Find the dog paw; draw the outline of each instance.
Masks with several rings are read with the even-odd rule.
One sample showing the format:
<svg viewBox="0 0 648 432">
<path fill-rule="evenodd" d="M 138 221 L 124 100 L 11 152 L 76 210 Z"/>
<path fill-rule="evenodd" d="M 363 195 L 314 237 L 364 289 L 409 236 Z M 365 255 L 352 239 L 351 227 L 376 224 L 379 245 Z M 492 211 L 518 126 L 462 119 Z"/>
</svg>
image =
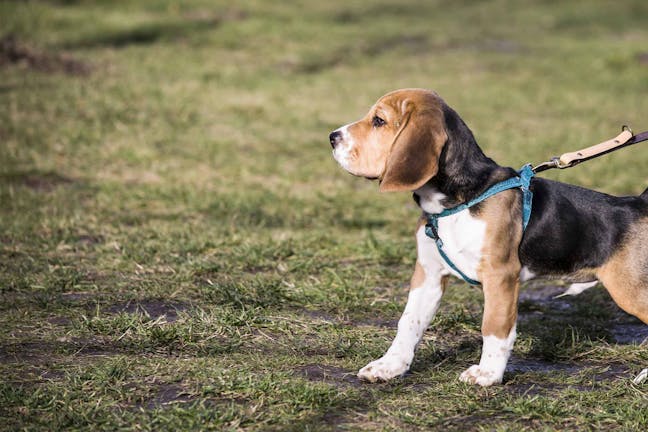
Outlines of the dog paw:
<svg viewBox="0 0 648 432">
<path fill-rule="evenodd" d="M 385 356 L 368 364 L 357 373 L 358 378 L 371 382 L 386 381 L 398 376 L 403 375 L 409 368 L 409 363 L 400 357 L 396 356 Z"/>
<path fill-rule="evenodd" d="M 473 365 L 462 373 L 459 378 L 463 382 L 473 384 L 477 384 L 485 387 L 501 383 L 502 379 L 502 376 L 486 369 L 482 368 L 478 365 Z"/>
</svg>

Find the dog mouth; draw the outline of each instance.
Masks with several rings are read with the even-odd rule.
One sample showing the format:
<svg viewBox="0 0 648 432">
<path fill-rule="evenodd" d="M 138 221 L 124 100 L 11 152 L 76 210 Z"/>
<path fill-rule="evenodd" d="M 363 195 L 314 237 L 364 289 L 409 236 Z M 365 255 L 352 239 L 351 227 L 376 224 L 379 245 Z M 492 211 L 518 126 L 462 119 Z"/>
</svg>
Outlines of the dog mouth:
<svg viewBox="0 0 648 432">
<path fill-rule="evenodd" d="M 332 155 L 335 161 L 346 171 L 350 174 L 356 177 L 364 178 L 371 181 L 380 179 L 381 175 L 379 174 L 367 174 L 353 170 L 352 168 L 350 159 L 353 159 L 350 155 L 348 150 L 338 146 L 332 151 Z"/>
<path fill-rule="evenodd" d="M 343 154 L 339 154 L 335 148 L 332 153 L 334 160 L 346 171 L 350 174 L 356 177 L 364 178 L 371 181 L 379 180 L 381 175 L 368 175 L 358 172 L 354 172 L 351 168 L 349 164 L 348 156 Z"/>
</svg>

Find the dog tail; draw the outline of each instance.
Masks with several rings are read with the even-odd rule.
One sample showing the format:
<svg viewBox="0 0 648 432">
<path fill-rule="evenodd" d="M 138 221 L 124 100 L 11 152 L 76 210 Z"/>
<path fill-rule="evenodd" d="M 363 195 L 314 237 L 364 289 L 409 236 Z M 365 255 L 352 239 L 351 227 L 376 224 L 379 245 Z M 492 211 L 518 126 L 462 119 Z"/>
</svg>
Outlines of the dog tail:
<svg viewBox="0 0 648 432">
<path fill-rule="evenodd" d="M 648 202 L 648 189 L 647 187 L 645 191 L 640 194 L 640 198 L 644 199 L 643 200 Z"/>
</svg>

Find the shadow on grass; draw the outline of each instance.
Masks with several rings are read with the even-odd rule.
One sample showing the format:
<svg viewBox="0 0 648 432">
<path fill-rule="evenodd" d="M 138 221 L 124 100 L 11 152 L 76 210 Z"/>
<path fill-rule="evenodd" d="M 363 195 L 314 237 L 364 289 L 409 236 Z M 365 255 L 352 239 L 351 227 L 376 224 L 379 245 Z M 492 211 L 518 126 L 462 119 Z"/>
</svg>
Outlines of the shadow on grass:
<svg viewBox="0 0 648 432">
<path fill-rule="evenodd" d="M 603 287 L 599 286 L 574 297 L 554 298 L 563 292 L 566 288 L 540 282 L 531 286 L 520 294 L 519 311 L 519 331 L 532 335 L 538 342 L 531 353 L 542 356 L 549 360 L 553 360 L 567 354 L 565 351 L 578 346 L 579 341 L 591 341 L 602 340 L 609 343 L 626 344 L 641 344 L 648 335 L 648 327 L 635 318 L 622 311 L 613 301 Z"/>
<path fill-rule="evenodd" d="M 351 207 L 340 201 L 320 199 L 316 202 L 292 197 L 287 195 L 263 191 L 262 193 L 254 192 L 249 192 L 245 194 L 222 194 L 201 211 L 208 217 L 238 228 L 244 227 L 263 228 L 289 228 L 294 229 L 339 227 L 356 230 L 373 229 L 382 228 L 388 224 L 388 220 L 381 215 L 370 211 L 370 206 L 363 206 L 361 202 Z"/>
<path fill-rule="evenodd" d="M 180 20 L 151 22 L 124 29 L 103 30 L 93 35 L 64 43 L 63 48 L 92 48 L 105 47 L 120 48 L 132 45 L 149 45 L 161 40 L 167 40 L 185 37 L 198 32 L 212 30 L 229 21 L 240 21 L 247 18 L 247 13 L 238 10 L 218 14 L 214 13 L 191 16 L 186 16 Z"/>
</svg>

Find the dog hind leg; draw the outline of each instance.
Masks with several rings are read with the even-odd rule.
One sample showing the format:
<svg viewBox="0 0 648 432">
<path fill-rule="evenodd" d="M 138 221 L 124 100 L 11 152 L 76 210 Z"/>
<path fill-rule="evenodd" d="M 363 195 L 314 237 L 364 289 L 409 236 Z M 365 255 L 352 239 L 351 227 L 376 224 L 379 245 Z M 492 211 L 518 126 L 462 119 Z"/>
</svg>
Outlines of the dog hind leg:
<svg viewBox="0 0 648 432">
<path fill-rule="evenodd" d="M 617 304 L 625 311 L 637 317 L 648 325 L 648 221 L 644 219 L 641 223 L 637 223 L 629 232 L 624 246 L 609 259 L 597 272 L 599 278 Z"/>
</svg>

